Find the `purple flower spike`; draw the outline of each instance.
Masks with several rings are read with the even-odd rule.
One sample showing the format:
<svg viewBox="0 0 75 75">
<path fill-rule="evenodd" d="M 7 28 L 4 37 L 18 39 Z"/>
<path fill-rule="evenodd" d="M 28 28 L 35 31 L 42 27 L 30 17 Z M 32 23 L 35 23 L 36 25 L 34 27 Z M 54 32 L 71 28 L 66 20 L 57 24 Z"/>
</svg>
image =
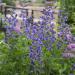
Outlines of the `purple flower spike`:
<svg viewBox="0 0 75 75">
<path fill-rule="evenodd" d="M 66 36 L 68 41 L 70 41 L 71 42 L 73 37 L 71 36 L 73 35 L 67 34 Z"/>
<path fill-rule="evenodd" d="M 75 43 L 72 43 L 68 45 L 67 48 L 70 49 L 75 49 Z"/>
</svg>

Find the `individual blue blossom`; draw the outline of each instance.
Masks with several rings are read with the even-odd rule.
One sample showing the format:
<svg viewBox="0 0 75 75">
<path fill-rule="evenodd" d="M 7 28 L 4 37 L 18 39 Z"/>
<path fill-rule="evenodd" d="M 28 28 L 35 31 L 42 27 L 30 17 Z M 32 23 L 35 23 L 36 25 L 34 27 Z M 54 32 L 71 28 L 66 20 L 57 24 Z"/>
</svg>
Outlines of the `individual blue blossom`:
<svg viewBox="0 0 75 75">
<path fill-rule="evenodd" d="M 62 46 L 62 42 L 58 41 L 57 44 L 57 49 L 60 49 Z"/>
<path fill-rule="evenodd" d="M 57 40 L 56 39 L 55 36 L 51 36 L 50 38 L 50 42 L 53 43 Z"/>
</svg>

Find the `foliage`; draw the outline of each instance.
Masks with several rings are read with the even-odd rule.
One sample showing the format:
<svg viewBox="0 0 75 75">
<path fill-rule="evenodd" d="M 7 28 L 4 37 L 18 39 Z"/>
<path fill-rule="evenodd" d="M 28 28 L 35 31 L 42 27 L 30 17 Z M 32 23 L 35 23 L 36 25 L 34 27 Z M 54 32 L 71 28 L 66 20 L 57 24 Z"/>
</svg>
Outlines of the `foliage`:
<svg viewBox="0 0 75 75">
<path fill-rule="evenodd" d="M 28 71 L 30 63 L 29 56 L 29 48 L 28 48 L 31 43 L 30 39 L 29 41 L 25 36 L 18 36 L 18 37 L 14 39 L 15 38 L 10 38 L 8 42 L 8 43 L 1 42 L 0 45 L 0 75 L 13 75 L 14 73 L 14 75 L 18 74 L 19 75 L 23 75 L 27 74 L 28 75 L 29 72 Z"/>
<path fill-rule="evenodd" d="M 4 20 L 4 16 L 1 12 L 0 15 L 0 27 L 3 27 L 8 24 L 5 22 L 4 23 L 5 18 Z"/>
<path fill-rule="evenodd" d="M 75 17 L 74 19 L 75 15 L 75 0 L 63 0 L 65 1 L 59 0 L 61 4 L 61 9 L 64 9 L 65 11 L 65 13 L 69 14 L 67 15 L 68 17 L 67 23 L 73 28 L 75 25 Z"/>
<path fill-rule="evenodd" d="M 72 29 L 71 31 L 74 36 L 75 34 L 75 29 Z"/>
<path fill-rule="evenodd" d="M 15 5 L 14 0 L 2 0 L 2 2 L 7 4 L 8 5 L 14 6 Z"/>
<path fill-rule="evenodd" d="M 37 3 L 44 3 L 46 1 L 44 0 L 36 0 Z"/>
</svg>

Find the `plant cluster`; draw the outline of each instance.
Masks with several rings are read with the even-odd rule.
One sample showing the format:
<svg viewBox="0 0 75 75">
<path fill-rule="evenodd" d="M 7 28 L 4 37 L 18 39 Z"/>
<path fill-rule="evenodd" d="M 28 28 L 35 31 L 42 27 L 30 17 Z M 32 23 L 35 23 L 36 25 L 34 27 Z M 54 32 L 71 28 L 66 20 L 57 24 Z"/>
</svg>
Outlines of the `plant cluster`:
<svg viewBox="0 0 75 75">
<path fill-rule="evenodd" d="M 7 25 L 3 27 L 5 27 L 7 31 L 6 32 L 6 38 L 2 41 L 0 43 L 0 75 L 70 75 L 75 74 L 75 63 L 74 58 L 66 58 L 68 59 L 63 58 L 62 54 L 68 44 L 71 43 L 72 39 L 70 42 L 69 38 L 70 39 L 67 35 L 69 35 L 71 34 L 68 26 L 65 22 L 67 19 L 66 15 L 63 16 L 61 13 L 61 11 L 59 11 L 59 21 L 58 23 L 59 25 L 57 30 L 55 30 L 55 27 L 57 23 L 55 22 L 54 11 L 53 9 L 56 7 L 48 7 L 44 9 L 41 11 L 43 15 L 44 16 L 40 16 L 40 21 L 32 23 L 32 17 L 26 18 L 25 12 L 22 11 L 20 15 L 18 16 L 22 19 L 21 26 L 18 22 L 18 20 L 15 16 L 7 17 L 7 15 L 5 20 L 3 21 L 7 23 Z M 3 37 L 3 34 L 0 36 Z"/>
</svg>

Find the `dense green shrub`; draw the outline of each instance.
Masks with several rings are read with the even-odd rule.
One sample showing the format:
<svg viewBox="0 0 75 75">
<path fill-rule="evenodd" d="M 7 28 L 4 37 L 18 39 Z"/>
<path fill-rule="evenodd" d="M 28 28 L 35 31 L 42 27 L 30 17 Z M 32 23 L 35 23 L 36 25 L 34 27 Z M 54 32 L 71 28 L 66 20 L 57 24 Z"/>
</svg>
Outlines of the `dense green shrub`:
<svg viewBox="0 0 75 75">
<path fill-rule="evenodd" d="M 14 0 L 3 0 L 3 3 L 7 3 L 5 4 L 13 6 L 15 5 Z"/>
<path fill-rule="evenodd" d="M 24 74 L 28 75 L 29 71 L 28 73 L 29 69 L 29 63 L 30 65 L 29 55 L 29 45 L 31 44 L 30 41 L 31 40 L 29 40 L 24 36 L 20 36 L 16 38 L 10 38 L 8 42 L 8 43 L 3 42 L 1 38 L 0 41 L 0 75 L 14 75 L 18 74 L 19 75 L 26 75 Z M 3 37 L 3 32 L 1 36 L 0 34 L 1 37 Z"/>
<path fill-rule="evenodd" d="M 75 29 L 72 29 L 71 31 L 74 36 L 75 34 Z"/>
</svg>

